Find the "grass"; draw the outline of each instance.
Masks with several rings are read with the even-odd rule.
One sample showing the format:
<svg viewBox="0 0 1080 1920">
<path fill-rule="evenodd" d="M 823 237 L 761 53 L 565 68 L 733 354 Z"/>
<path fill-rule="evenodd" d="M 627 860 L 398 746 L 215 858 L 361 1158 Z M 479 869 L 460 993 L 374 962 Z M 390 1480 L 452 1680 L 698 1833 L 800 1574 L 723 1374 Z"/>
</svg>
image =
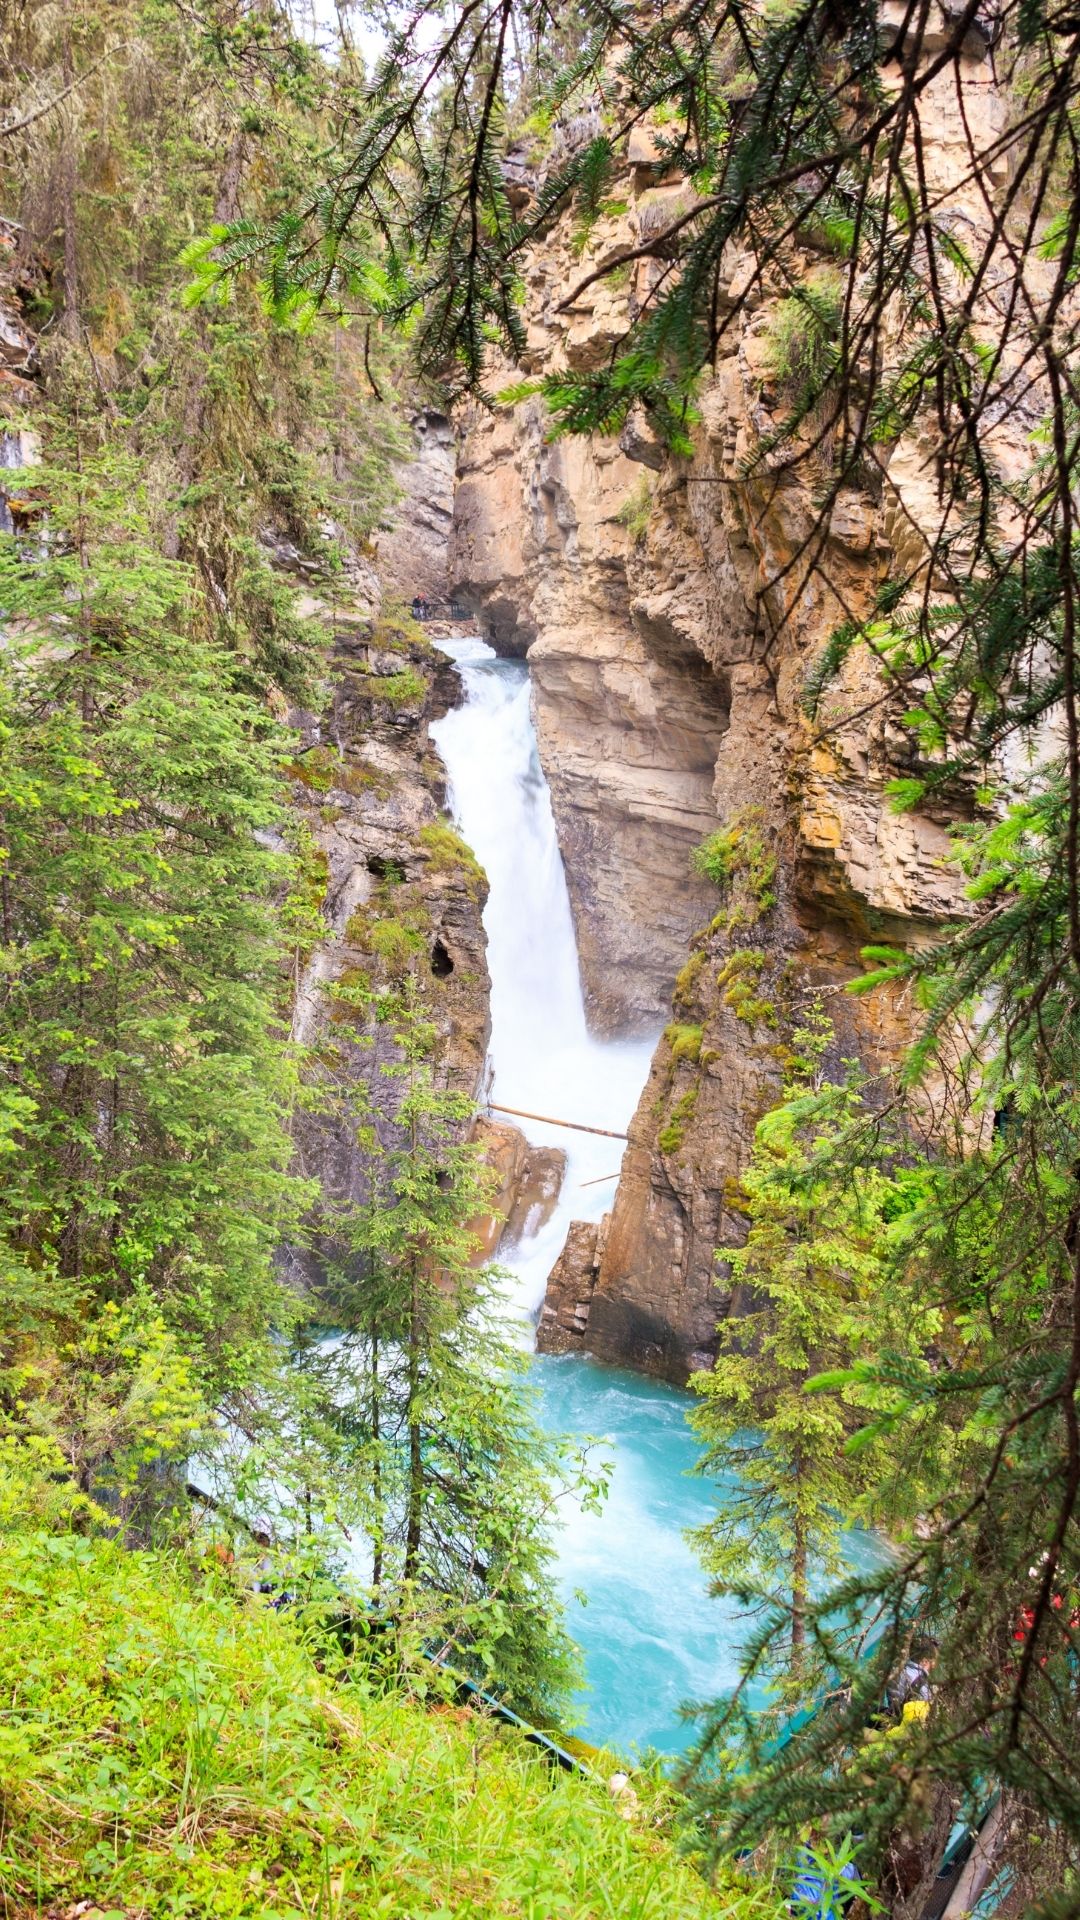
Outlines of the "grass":
<svg viewBox="0 0 1080 1920">
<path fill-rule="evenodd" d="M 635 545 L 641 544 L 647 535 L 653 504 L 653 491 L 647 476 L 642 475 L 635 487 L 617 510 L 616 518 L 627 531 Z"/>
<path fill-rule="evenodd" d="M 768 317 L 767 346 L 768 365 L 772 378 L 782 386 L 816 392 L 826 379 L 833 364 L 842 316 L 842 280 L 835 268 L 825 267 L 809 275 L 804 285 L 773 308 Z"/>
<path fill-rule="evenodd" d="M 116 1920 L 185 1915 L 204 1920 L 378 1920 L 481 1920 L 691 1919 L 776 1920 L 781 1910 L 767 1888 L 734 1876 L 720 1889 L 707 1888 L 655 1824 L 663 1810 L 643 1785 L 641 1812 L 628 1824 L 602 1787 L 548 1770 L 518 1736 L 461 1708 L 431 1708 L 356 1678 L 343 1683 L 318 1672 L 294 1620 L 273 1611 L 228 1574 L 176 1556 L 124 1550 L 105 1539 L 9 1531 L 0 1544 L 0 1804 L 4 1809 L 0 1886 L 5 1914 L 47 1916 L 77 1910 Z"/>
<path fill-rule="evenodd" d="M 377 890 L 371 902 L 354 910 L 345 929 L 346 943 L 378 960 L 390 980 L 401 981 L 416 957 L 427 952 L 431 929 L 431 915 L 417 888 L 410 884 L 392 886 L 385 882 Z"/>
<path fill-rule="evenodd" d="M 427 852 L 431 871 L 461 874 L 465 879 L 469 891 L 474 899 L 478 900 L 487 883 L 485 871 L 469 846 L 448 821 L 440 817 L 439 821 L 427 824 L 419 830 L 419 842 Z"/>
<path fill-rule="evenodd" d="M 349 761 L 334 746 L 322 744 L 309 749 L 284 765 L 283 771 L 288 778 L 296 781 L 313 793 L 324 795 L 332 791 L 346 792 L 355 796 L 370 790 L 378 790 L 384 783 L 382 777 L 373 770 Z"/>
<path fill-rule="evenodd" d="M 365 692 L 374 697 L 384 700 L 396 709 L 421 704 L 425 698 L 427 691 L 427 680 L 413 666 L 407 666 L 400 671 L 389 676 L 365 675 L 361 683 Z"/>
</svg>

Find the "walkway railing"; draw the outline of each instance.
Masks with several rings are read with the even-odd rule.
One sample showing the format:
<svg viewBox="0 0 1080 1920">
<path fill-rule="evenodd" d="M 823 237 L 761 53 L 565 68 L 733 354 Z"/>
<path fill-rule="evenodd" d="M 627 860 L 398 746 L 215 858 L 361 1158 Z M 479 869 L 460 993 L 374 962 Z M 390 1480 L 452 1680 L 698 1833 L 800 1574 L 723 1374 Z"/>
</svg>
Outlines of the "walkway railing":
<svg viewBox="0 0 1080 1920">
<path fill-rule="evenodd" d="M 421 619 L 440 619 L 458 622 L 475 622 L 476 615 L 467 607 L 455 601 L 433 601 L 417 595 L 412 601 L 411 608 L 414 617 Z"/>
</svg>

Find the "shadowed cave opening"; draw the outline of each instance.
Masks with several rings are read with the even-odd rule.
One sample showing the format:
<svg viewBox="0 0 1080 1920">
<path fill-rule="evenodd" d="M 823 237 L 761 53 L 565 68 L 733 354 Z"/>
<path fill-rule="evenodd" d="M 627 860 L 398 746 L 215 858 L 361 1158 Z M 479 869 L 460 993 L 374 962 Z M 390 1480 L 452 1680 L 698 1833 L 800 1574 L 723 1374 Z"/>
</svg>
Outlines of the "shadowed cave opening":
<svg viewBox="0 0 1080 1920">
<path fill-rule="evenodd" d="M 454 972 L 454 963 L 443 941 L 437 937 L 431 951 L 431 970 L 433 975 L 438 978 L 446 978 Z"/>
</svg>

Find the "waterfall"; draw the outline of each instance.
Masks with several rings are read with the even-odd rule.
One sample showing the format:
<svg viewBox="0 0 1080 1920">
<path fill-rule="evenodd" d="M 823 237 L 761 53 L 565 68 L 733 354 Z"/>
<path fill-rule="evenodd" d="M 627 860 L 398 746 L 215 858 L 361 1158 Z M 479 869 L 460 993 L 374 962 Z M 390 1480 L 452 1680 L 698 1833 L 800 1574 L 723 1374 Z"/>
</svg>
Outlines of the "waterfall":
<svg viewBox="0 0 1080 1920">
<path fill-rule="evenodd" d="M 656 1038 L 604 1042 L 588 1032 L 571 909 L 547 784 L 541 769 L 531 713 L 529 676 L 524 662 L 502 659 L 477 636 L 439 644 L 458 666 L 466 698 L 430 729 L 449 776 L 450 802 L 456 824 L 487 872 L 490 892 L 484 915 L 491 983 L 490 1098 L 502 1105 L 623 1132 L 637 1104 Z M 499 1255 L 513 1275 L 509 1301 L 525 1316 L 535 1317 L 542 1303 L 548 1274 L 561 1250 L 570 1220 L 599 1218 L 613 1203 L 623 1142 L 525 1120 L 516 1122 L 533 1144 L 559 1147 L 569 1156 L 558 1205 L 541 1231 Z"/>
<path fill-rule="evenodd" d="M 9 470 L 17 470 L 25 463 L 21 435 L 9 431 L 5 431 L 0 434 L 0 471 Z M 14 530 L 14 522 L 9 508 L 7 495 L 0 486 L 0 534 L 11 534 Z"/>
<path fill-rule="evenodd" d="M 533 1362 L 542 1419 L 552 1432 L 604 1435 L 600 1454 L 613 1464 L 610 1495 L 602 1514 L 575 1507 L 562 1511 L 555 1532 L 559 1584 L 569 1628 L 584 1652 L 590 1694 L 578 1707 L 577 1731 L 624 1753 L 654 1747 L 667 1754 L 685 1749 L 693 1735 L 678 1713 L 686 1697 L 708 1697 L 735 1679 L 740 1622 L 734 1603 L 717 1604 L 686 1537 L 686 1528 L 707 1521 L 715 1507 L 716 1488 L 689 1476 L 699 1449 L 686 1423 L 687 1395 L 570 1354 Z M 648 1070 L 654 1039 L 607 1043 L 588 1034 L 574 931 L 549 792 L 540 766 L 530 708 L 530 684 L 525 664 L 501 659 L 477 637 L 444 643 L 463 680 L 464 701 L 431 729 L 448 773 L 454 821 L 488 872 L 490 891 L 484 917 L 491 984 L 493 1098 L 503 1104 L 620 1131 L 628 1124 Z M 613 1203 L 622 1142 L 521 1120 L 529 1141 L 566 1150 L 568 1162 L 557 1209 L 541 1231 L 498 1256 L 512 1274 L 510 1300 L 525 1319 L 534 1318 L 572 1218 L 598 1218 Z"/>
</svg>

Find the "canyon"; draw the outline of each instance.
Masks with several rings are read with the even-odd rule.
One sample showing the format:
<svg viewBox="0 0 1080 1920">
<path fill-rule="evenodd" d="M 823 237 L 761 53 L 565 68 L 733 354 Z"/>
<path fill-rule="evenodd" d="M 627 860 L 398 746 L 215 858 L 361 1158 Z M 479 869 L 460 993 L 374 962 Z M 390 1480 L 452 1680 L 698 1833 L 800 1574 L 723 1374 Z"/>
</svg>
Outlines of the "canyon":
<svg viewBox="0 0 1080 1920">
<path fill-rule="evenodd" d="M 787 1036 L 809 1002 L 820 997 L 837 1029 L 837 1056 L 858 1055 L 870 1071 L 894 1064 L 913 1033 L 913 1011 L 901 995 L 847 996 L 865 943 L 920 944 L 963 908 L 948 829 L 973 803 L 960 792 L 949 812 L 892 810 L 888 784 L 913 770 L 914 748 L 865 653 L 849 653 L 826 692 L 823 727 L 806 719 L 806 681 L 839 625 L 865 615 L 891 567 L 915 564 L 935 507 L 929 447 L 914 429 L 884 451 L 878 467 L 833 496 L 821 539 L 810 467 L 762 451 L 790 405 L 773 347 L 779 293 L 745 297 L 750 261 L 731 248 L 717 296 L 733 317 L 698 397 L 690 454 L 671 455 L 635 412 L 617 437 L 552 438 L 539 395 L 499 400 L 513 381 L 602 365 L 665 271 L 663 231 L 692 201 L 693 187 L 664 160 L 661 137 L 636 128 L 592 222 L 558 219 L 525 264 L 526 349 L 520 366 L 492 366 L 485 404 L 415 408 L 396 510 L 367 558 L 354 555 L 328 597 L 288 538 L 268 527 L 264 545 L 333 637 L 322 710 L 291 715 L 301 737 L 292 768 L 293 824 L 325 922 L 297 962 L 293 1036 L 315 1054 L 328 1046 L 357 1114 L 298 1122 L 298 1155 L 333 1205 L 364 1193 L 364 1150 L 356 1116 L 387 1122 L 379 1036 L 361 998 L 421 955 L 425 1014 L 435 1023 L 443 1079 L 470 1096 L 482 1095 L 490 1024 L 482 871 L 446 821 L 446 778 L 428 729 L 461 695 L 451 664 L 403 609 L 414 595 L 463 605 L 499 654 L 528 660 L 537 739 L 564 862 L 590 1029 L 601 1038 L 660 1035 L 606 1214 L 574 1223 L 555 1262 L 537 1334 L 541 1350 L 586 1352 L 679 1382 L 712 1360 L 718 1320 L 738 1307 L 724 1256 L 744 1234 L 738 1184 L 759 1118 L 780 1094 Z M 486 1223 L 488 1252 L 553 1205 L 559 1158 L 496 1116 L 479 1124 L 510 1226 Z M 962 180 L 963 117 L 943 78 L 928 89 L 926 160 L 932 179 L 971 226 L 987 219 Z M 518 203 L 529 204 L 547 168 L 596 131 L 586 110 L 510 153 L 506 171 Z M 972 33 L 962 64 L 965 114 L 982 139 L 1004 124 L 986 32 Z M 10 275 L 0 326 L 0 377 L 16 399 L 34 392 L 34 342 L 21 316 L 21 288 Z M 693 866 L 693 850 L 719 833 L 732 869 L 719 886 Z M 820 258 L 792 252 L 788 272 L 816 273 Z M 293 1251 L 285 1261 L 300 1277 L 312 1258 Z"/>
<path fill-rule="evenodd" d="M 847 996 L 865 943 L 920 944 L 963 908 L 948 828 L 971 804 L 961 793 L 952 812 L 893 810 L 888 785 L 913 770 L 913 746 L 866 655 L 850 653 L 827 691 L 824 726 L 811 729 L 805 709 L 806 680 L 838 626 L 866 615 L 891 566 L 915 564 L 936 511 L 928 447 L 914 430 L 885 451 L 862 485 L 838 488 L 821 531 L 811 465 L 760 452 L 790 406 L 773 347 L 778 301 L 743 298 L 750 261 L 732 248 L 718 296 L 734 316 L 699 398 L 691 456 L 672 456 L 634 412 L 618 437 L 551 438 L 539 396 L 499 397 L 515 380 L 602 365 L 665 271 L 663 254 L 640 251 L 692 202 L 693 186 L 668 167 L 659 140 L 637 128 L 592 224 L 558 220 L 525 267 L 527 349 L 520 366 L 491 369 L 486 404 L 470 403 L 455 416 L 453 476 L 444 420 L 424 421 L 397 526 L 383 546 L 398 592 L 442 590 L 468 607 L 499 654 L 528 658 L 538 741 L 565 864 L 590 1025 L 599 1036 L 663 1031 L 635 1114 L 611 1211 L 573 1226 L 552 1275 L 538 1333 L 540 1350 L 586 1352 L 679 1382 L 712 1360 L 718 1320 L 737 1308 L 724 1255 L 744 1234 L 738 1182 L 759 1117 L 780 1095 L 787 1036 L 816 998 L 836 1028 L 836 1058 L 858 1055 L 871 1073 L 894 1064 L 914 1032 L 914 1013 L 902 995 Z M 945 194 L 962 174 L 963 119 L 944 83 L 930 88 L 928 167 Z M 963 63 L 964 111 L 984 138 L 1003 123 L 985 32 L 971 34 Z M 555 129 L 550 151 L 513 150 L 507 172 L 517 204 L 529 204 L 547 167 L 596 131 L 587 111 Z M 732 870 L 719 887 L 693 867 L 693 849 L 720 833 Z M 987 218 L 961 187 L 953 201 L 969 222 Z M 811 275 L 821 262 L 804 252 L 793 269 Z"/>
</svg>

